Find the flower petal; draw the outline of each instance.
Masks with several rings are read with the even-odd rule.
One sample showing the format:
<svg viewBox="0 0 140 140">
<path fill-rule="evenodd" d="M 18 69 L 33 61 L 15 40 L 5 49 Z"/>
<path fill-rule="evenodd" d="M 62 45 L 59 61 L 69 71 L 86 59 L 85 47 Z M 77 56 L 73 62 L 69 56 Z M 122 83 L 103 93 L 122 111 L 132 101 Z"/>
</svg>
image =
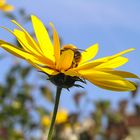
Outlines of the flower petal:
<svg viewBox="0 0 140 140">
<path fill-rule="evenodd" d="M 123 78 L 122 77 L 117 75 L 113 75 L 113 74 L 102 71 L 93 70 L 89 71 L 81 70 L 77 72 L 84 78 L 88 80 L 89 79 L 98 80 L 102 81 L 103 80 L 123 80 Z"/>
<path fill-rule="evenodd" d="M 119 67 L 123 65 L 127 62 L 128 62 L 128 59 L 124 57 L 120 56 L 118 56 L 116 57 L 111 59 L 106 62 L 99 65 L 95 66 L 95 68 L 115 68 Z"/>
<path fill-rule="evenodd" d="M 0 41 L 0 46 L 4 49 L 16 56 L 23 59 L 35 61 L 33 62 L 41 65 L 48 65 L 52 66 L 52 64 L 53 66 L 52 61 L 50 61 L 45 58 L 45 59 L 41 57 L 35 56 L 34 56 L 31 54 L 26 52 L 22 49 L 21 48 L 17 48 L 17 47 L 9 43 L 5 42 L 1 40 Z"/>
<path fill-rule="evenodd" d="M 83 76 L 82 77 L 94 84 L 102 88 L 110 90 L 119 91 L 129 91 L 134 90 L 136 89 L 135 85 L 130 82 L 126 80 L 122 77 L 117 75 L 114 75 L 114 74 L 101 71 L 90 71 L 92 72 L 86 71 L 88 72 L 84 71 L 80 71 L 79 73 Z"/>
<path fill-rule="evenodd" d="M 71 76 L 74 77 L 72 76 L 82 77 L 78 72 L 73 69 L 70 69 L 66 71 L 62 71 L 62 73 L 65 73 L 63 74 Z"/>
<path fill-rule="evenodd" d="M 54 65 L 53 61 L 52 61 L 46 57 L 42 55 L 42 54 L 39 50 L 37 53 L 37 50 L 33 47 L 35 46 L 31 46 L 34 44 L 31 43 L 29 38 L 26 33 L 16 29 L 15 28 L 14 32 L 7 28 L 3 27 L 1 27 L 8 31 L 16 37 L 19 42 L 22 46 L 25 51 L 26 52 L 27 52 L 35 56 L 35 59 L 39 59 L 41 63 L 42 61 L 43 63 L 44 64 L 49 63 L 47 64 L 51 67 L 55 66 Z M 1 41 L 0 44 L 8 44 L 14 47 L 16 47 L 11 44 L 6 42 L 5 42 L 1 40 L 0 41 Z"/>
<path fill-rule="evenodd" d="M 58 70 L 63 71 L 64 71 L 70 68 L 71 67 L 74 56 L 74 52 L 71 50 L 67 50 L 65 51 L 61 54 L 61 55 L 58 63 L 56 67 Z"/>
<path fill-rule="evenodd" d="M 54 54 L 56 62 L 56 66 L 57 65 L 60 57 L 60 42 L 58 34 L 53 24 L 51 22 L 50 24 L 53 30 L 53 34 L 54 46 Z"/>
<path fill-rule="evenodd" d="M 0 9 L 1 9 L 6 12 L 9 12 L 14 10 L 14 7 L 12 5 L 6 4 L 0 7 Z"/>
<path fill-rule="evenodd" d="M 123 51 L 116 54 L 110 57 L 113 58 L 123 55 L 132 51 L 136 49 L 134 48 L 130 48 L 128 49 Z"/>
<path fill-rule="evenodd" d="M 25 52 L 23 49 L 19 48 L 18 48 L 15 46 L 11 45 L 13 44 L 10 44 L 3 41 L 3 43 L 1 39 L 0 41 L 0 46 L 4 49 L 11 53 L 12 54 L 20 58 L 24 59 L 32 57 L 29 53 Z"/>
<path fill-rule="evenodd" d="M 81 77 L 89 81 L 95 85 L 108 90 L 119 91 L 128 91 L 135 90 L 136 88 L 134 83 L 130 81 L 125 80 L 122 75 L 117 75 L 116 73 L 116 75 L 112 73 L 100 71 L 90 71 L 92 72 L 86 71 L 80 71 L 77 73 L 72 69 L 69 70 L 64 73 L 67 74 L 71 76 L 76 76 Z M 128 77 L 132 77 L 132 75 L 130 76 Z M 133 78 L 134 77 L 136 76 L 133 76 Z M 125 75 L 124 77 L 126 77 Z"/>
<path fill-rule="evenodd" d="M 28 41 L 29 43 L 30 41 L 31 46 L 34 46 L 34 50 L 35 49 L 39 52 L 40 52 L 40 48 L 39 47 L 35 41 L 25 29 L 18 23 L 14 20 L 11 20 L 11 22 L 12 22 L 18 26 L 26 35 L 26 37 Z"/>
<path fill-rule="evenodd" d="M 4 6 L 2 5 L 6 4 L 6 0 L 0 0 L 0 6 Z"/>
<path fill-rule="evenodd" d="M 88 62 L 81 65 L 77 65 L 79 66 L 73 69 L 77 71 L 78 70 L 92 70 L 90 69 L 94 70 L 95 67 L 103 63 L 104 62 L 98 62 L 90 61 L 92 62 Z"/>
<path fill-rule="evenodd" d="M 99 61 L 104 62 L 102 61 L 106 62 L 110 60 L 125 54 L 130 52 L 136 49 L 132 48 L 131 48 L 126 50 L 125 50 L 114 55 L 101 58 L 94 60 L 96 62 L 101 62 Z"/>
<path fill-rule="evenodd" d="M 36 54 L 37 55 L 41 55 L 41 51 L 39 50 L 39 46 L 37 50 L 36 47 L 30 40 L 30 39 L 25 32 L 22 31 L 17 29 L 13 29 L 15 30 L 13 31 L 5 27 L 1 27 L 6 30 L 16 37 L 19 42 L 25 51 Z"/>
<path fill-rule="evenodd" d="M 55 75 L 59 73 L 56 71 L 57 70 L 51 69 L 46 67 L 44 68 L 38 65 L 33 62 L 31 61 L 33 60 L 28 60 L 28 61 L 32 66 L 36 68 L 40 71 L 50 75 Z"/>
<path fill-rule="evenodd" d="M 16 29 L 15 28 L 13 34 L 15 35 L 17 39 L 24 49 L 25 51 L 36 54 L 37 55 L 41 55 L 41 51 L 38 52 L 38 49 L 37 51 L 33 45 L 32 47 L 33 44 L 29 41 L 27 36 L 23 31 Z"/>
<path fill-rule="evenodd" d="M 48 33 L 44 25 L 36 16 L 32 15 L 31 17 L 33 26 L 35 31 L 36 36 L 39 43 L 41 49 L 45 56 L 49 58 L 53 61 L 54 61 L 54 49 Z"/>
<path fill-rule="evenodd" d="M 124 57 L 118 56 L 120 57 L 117 57 L 113 59 L 106 61 L 107 60 L 97 61 L 95 60 L 94 62 L 94 60 L 83 64 L 81 65 L 77 65 L 79 66 L 75 68 L 76 71 L 83 70 L 91 71 L 92 70 L 106 69 L 110 69 L 115 68 L 124 64 L 128 61 L 128 59 Z"/>
<path fill-rule="evenodd" d="M 139 77 L 136 75 L 132 73 L 124 71 L 114 70 L 104 70 L 104 71 L 109 73 L 112 74 L 120 76 L 124 78 L 135 78 L 140 79 L 140 77 Z"/>
<path fill-rule="evenodd" d="M 83 52 L 82 53 L 82 57 L 80 63 L 81 64 L 94 58 L 96 55 L 98 51 L 98 44 L 95 44 L 93 45 L 88 48 Z"/>
<path fill-rule="evenodd" d="M 126 80 L 111 80 L 99 81 L 91 80 L 92 79 L 88 80 L 95 85 L 101 88 L 114 91 L 129 91 L 136 90 L 136 88 L 134 84 Z"/>
</svg>

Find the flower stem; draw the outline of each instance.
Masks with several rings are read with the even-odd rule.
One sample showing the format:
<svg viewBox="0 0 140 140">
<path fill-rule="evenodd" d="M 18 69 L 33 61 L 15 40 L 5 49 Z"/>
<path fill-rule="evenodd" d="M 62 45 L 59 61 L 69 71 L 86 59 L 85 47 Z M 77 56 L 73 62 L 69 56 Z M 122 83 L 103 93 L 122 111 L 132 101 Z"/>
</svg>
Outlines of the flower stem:
<svg viewBox="0 0 140 140">
<path fill-rule="evenodd" d="M 55 102 L 55 104 L 53 112 L 53 114 L 50 127 L 48 135 L 48 139 L 46 140 L 51 140 L 52 138 L 53 130 L 54 126 L 57 113 L 59 102 L 60 97 L 62 88 L 58 87 L 57 88 Z"/>
</svg>

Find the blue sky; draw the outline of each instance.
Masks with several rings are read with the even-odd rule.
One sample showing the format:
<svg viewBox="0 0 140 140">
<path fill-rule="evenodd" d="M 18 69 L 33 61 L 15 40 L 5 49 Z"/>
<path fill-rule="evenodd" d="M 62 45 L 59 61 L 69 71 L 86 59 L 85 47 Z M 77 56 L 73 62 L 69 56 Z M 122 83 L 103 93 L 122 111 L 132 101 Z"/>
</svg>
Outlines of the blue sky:
<svg viewBox="0 0 140 140">
<path fill-rule="evenodd" d="M 29 14 L 34 14 L 38 16 L 46 25 L 49 25 L 49 21 L 53 22 L 60 36 L 62 37 L 64 44 L 71 43 L 82 49 L 84 49 L 95 43 L 99 43 L 99 52 L 96 58 L 108 55 L 111 55 L 118 52 L 132 47 L 136 48 L 136 51 L 126 54 L 130 61 L 125 66 L 121 67 L 122 70 L 126 70 L 134 73 L 140 75 L 140 65 L 139 61 L 140 53 L 140 15 L 139 17 L 140 9 L 140 1 L 138 0 L 76 0 L 30 0 L 7 0 L 7 2 L 13 5 L 17 8 L 24 7 Z M 130 95 L 126 92 L 126 93 L 113 92 L 100 89 L 89 83 L 85 86 L 85 90 L 88 91 L 88 97 L 95 100 L 104 99 L 109 99 L 115 107 L 116 102 L 121 99 L 129 99 Z M 61 100 L 61 106 L 64 107 L 69 108 L 70 111 L 75 111 L 74 105 L 71 99 L 71 94 L 67 94 L 63 93 Z M 12 28 L 15 27 L 6 19 L 2 18 L 0 21 L 0 25 L 5 26 Z M 0 29 L 0 38 L 10 41 L 9 37 L 12 37 L 8 33 Z M 5 69 L 7 69 L 11 62 L 7 57 L 7 67 L 2 68 L 3 71 L 0 71 L 0 73 L 4 73 Z M 0 68 L 5 64 L 4 60 L 0 64 Z M 93 109 L 89 104 L 88 110 Z M 140 97 L 135 100 L 139 101 Z M 30 27 L 26 27 L 26 28 L 30 30 Z M 74 90 L 78 90 L 73 88 L 72 93 Z M 16 13 L 16 9 L 14 12 Z"/>
</svg>

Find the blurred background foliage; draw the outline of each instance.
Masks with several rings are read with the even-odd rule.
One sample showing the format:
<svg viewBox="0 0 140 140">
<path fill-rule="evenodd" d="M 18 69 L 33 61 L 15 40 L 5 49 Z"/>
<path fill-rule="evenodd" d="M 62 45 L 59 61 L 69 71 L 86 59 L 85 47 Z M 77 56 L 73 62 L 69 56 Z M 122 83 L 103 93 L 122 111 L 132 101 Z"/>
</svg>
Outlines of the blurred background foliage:
<svg viewBox="0 0 140 140">
<path fill-rule="evenodd" d="M 60 109 L 57 116 L 56 121 L 55 129 L 53 139 L 56 140 L 138 140 L 140 136 L 140 105 L 134 102 L 138 92 L 138 87 L 136 91 L 130 93 L 132 97 L 128 100 L 123 100 L 119 102 L 119 109 L 114 111 L 109 101 L 100 101 L 94 102 L 86 96 L 86 93 L 80 91 L 73 94 L 73 100 L 77 108 L 77 113 L 68 113 L 68 111 L 64 109 Z M 54 94 L 49 87 L 43 84 L 35 85 L 35 81 L 28 82 L 29 77 L 33 72 L 33 68 L 29 65 L 23 65 L 17 61 L 15 61 L 14 65 L 10 68 L 5 78 L 5 82 L 0 84 L 0 140 L 45 140 L 47 135 L 51 117 L 51 112 L 45 108 L 37 104 L 33 94 L 30 94 L 35 90 L 39 91 L 39 94 L 44 98 L 46 103 L 49 102 L 53 105 L 54 103 Z M 18 21 L 23 24 L 30 22 L 30 18 L 28 14 L 23 9 L 19 9 L 18 14 L 10 13 L 3 13 L 6 18 L 10 19 L 14 19 Z M 81 118 L 82 114 L 90 102 L 92 103 L 95 109 L 87 118 Z M 133 101 L 133 106 L 135 110 L 132 114 L 127 114 L 127 107 L 130 100 Z M 84 108 L 81 111 L 80 105 L 82 101 L 82 97 L 86 99 Z M 21 47 L 19 43 L 15 39 L 15 44 L 20 47 Z M 5 59 L 5 55 L 1 55 L 0 60 Z M 47 79 L 46 75 L 42 75 L 46 78 L 43 79 Z M 37 114 L 38 118 L 39 119 L 35 119 Z M 33 37 L 35 33 L 31 33 Z"/>
</svg>

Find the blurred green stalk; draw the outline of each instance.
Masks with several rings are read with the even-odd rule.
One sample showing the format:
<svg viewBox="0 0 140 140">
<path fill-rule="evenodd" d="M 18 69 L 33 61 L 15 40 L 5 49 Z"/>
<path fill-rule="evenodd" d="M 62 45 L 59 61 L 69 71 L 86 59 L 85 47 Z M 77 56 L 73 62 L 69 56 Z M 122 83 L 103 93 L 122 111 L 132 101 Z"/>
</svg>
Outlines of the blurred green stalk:
<svg viewBox="0 0 140 140">
<path fill-rule="evenodd" d="M 48 139 L 46 140 L 52 140 L 53 129 L 54 127 L 56 117 L 59 103 L 60 96 L 61 94 L 62 88 L 58 87 L 57 88 L 55 102 L 55 104 L 53 112 L 53 114 L 51 122 L 49 131 L 48 135 Z"/>
</svg>

